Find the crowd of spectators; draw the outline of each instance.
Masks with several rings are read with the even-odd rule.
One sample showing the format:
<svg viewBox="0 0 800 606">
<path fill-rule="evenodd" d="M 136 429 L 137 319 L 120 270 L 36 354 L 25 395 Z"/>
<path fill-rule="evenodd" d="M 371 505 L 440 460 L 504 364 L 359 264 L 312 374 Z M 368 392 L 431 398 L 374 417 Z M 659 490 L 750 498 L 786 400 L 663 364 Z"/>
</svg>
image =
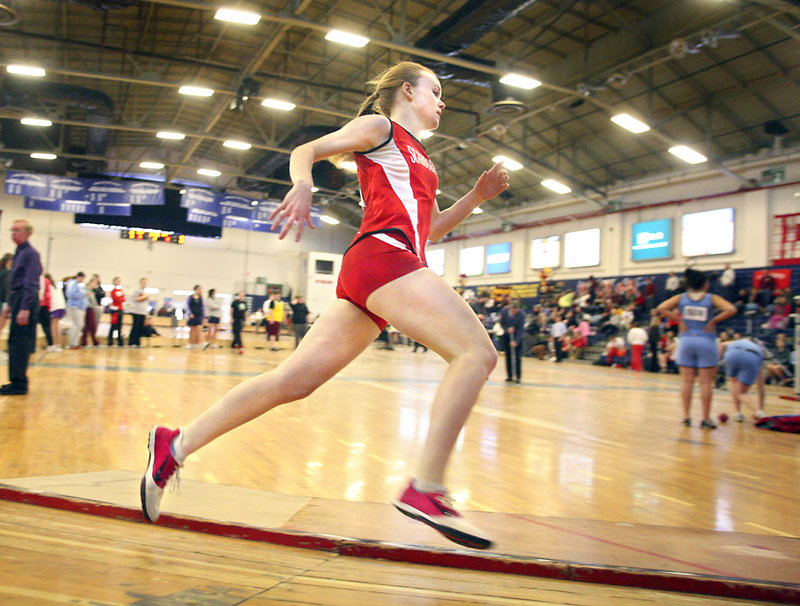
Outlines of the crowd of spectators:
<svg viewBox="0 0 800 606">
<path fill-rule="evenodd" d="M 559 289 L 545 277 L 540 284 L 539 296 L 519 303 L 526 316 L 523 355 L 559 362 L 565 358 L 586 359 L 592 349 L 593 364 L 623 367 L 654 372 L 678 372 L 674 357 L 679 332 L 675 323 L 662 318 L 655 309 L 660 302 L 684 290 L 681 274 L 671 271 L 659 288 L 653 277 L 597 278 L 591 276 L 570 288 Z M 736 274 L 727 264 L 721 272 L 712 275 L 712 290 L 735 305 L 738 311 L 737 332 L 760 337 L 769 347 L 787 351 L 786 334 L 793 329 L 795 314 L 800 314 L 800 296 L 795 297 L 789 288 L 777 288 L 774 278 L 767 271 L 753 288 L 736 289 Z M 461 293 L 488 330 L 499 350 L 504 350 L 504 336 L 500 321 L 501 311 L 515 299 L 512 294 L 492 295 L 489 289 L 475 291 L 461 287 Z M 774 379 L 785 384 L 793 374 L 788 352 L 779 369 L 775 366 Z"/>
</svg>

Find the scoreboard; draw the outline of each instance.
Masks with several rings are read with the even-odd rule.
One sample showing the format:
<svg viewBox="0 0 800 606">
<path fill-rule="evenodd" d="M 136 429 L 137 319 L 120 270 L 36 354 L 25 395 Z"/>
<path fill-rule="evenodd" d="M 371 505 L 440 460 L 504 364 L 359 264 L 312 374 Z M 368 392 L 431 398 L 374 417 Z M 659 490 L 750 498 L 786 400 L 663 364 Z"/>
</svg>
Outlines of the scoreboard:
<svg viewBox="0 0 800 606">
<path fill-rule="evenodd" d="M 155 230 L 125 229 L 121 231 L 121 238 L 127 240 L 139 240 L 155 242 L 164 242 L 178 244 L 185 244 L 185 235 L 181 234 L 164 232 Z"/>
</svg>

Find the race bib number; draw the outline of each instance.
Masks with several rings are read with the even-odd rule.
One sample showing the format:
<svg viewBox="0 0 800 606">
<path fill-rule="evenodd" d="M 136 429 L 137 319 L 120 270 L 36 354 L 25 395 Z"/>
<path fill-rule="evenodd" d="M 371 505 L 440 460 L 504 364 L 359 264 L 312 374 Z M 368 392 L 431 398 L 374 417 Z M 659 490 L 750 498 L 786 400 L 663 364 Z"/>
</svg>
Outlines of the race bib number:
<svg viewBox="0 0 800 606">
<path fill-rule="evenodd" d="M 706 322 L 708 319 L 708 307 L 694 306 L 686 305 L 683 310 L 683 316 L 685 320 L 690 320 L 695 321 Z"/>
</svg>

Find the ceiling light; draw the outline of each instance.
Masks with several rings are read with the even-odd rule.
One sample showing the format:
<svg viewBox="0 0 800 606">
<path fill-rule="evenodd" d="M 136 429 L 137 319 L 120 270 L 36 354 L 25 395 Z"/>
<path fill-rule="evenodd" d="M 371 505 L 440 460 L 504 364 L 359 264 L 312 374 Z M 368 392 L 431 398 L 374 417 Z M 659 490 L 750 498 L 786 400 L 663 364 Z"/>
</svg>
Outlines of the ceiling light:
<svg viewBox="0 0 800 606">
<path fill-rule="evenodd" d="M 257 206 L 259 205 L 259 201 L 257 200 L 252 200 L 251 202 L 251 206 Z"/>
<path fill-rule="evenodd" d="M 420 133 L 420 139 L 424 140 L 429 138 L 433 136 L 433 132 L 429 130 L 425 130 Z"/>
<path fill-rule="evenodd" d="M 145 161 L 138 165 L 142 168 L 159 170 L 164 168 L 164 164 L 159 162 Z"/>
<path fill-rule="evenodd" d="M 290 111 L 295 109 L 296 105 L 292 103 L 275 99 L 267 98 L 262 101 L 261 105 L 267 107 L 283 111 Z"/>
<path fill-rule="evenodd" d="M 251 149 L 252 145 L 246 142 L 239 141 L 235 140 L 226 140 L 223 144 L 223 146 L 234 149 L 245 150 Z"/>
<path fill-rule="evenodd" d="M 499 81 L 504 84 L 528 90 L 534 89 L 542 84 L 540 81 L 519 74 L 509 73 L 501 78 Z"/>
<path fill-rule="evenodd" d="M 340 163 L 340 168 L 347 171 L 352 172 L 356 172 L 357 170 L 357 165 L 355 161 L 351 161 L 347 160 L 349 161 L 344 161 Z"/>
<path fill-rule="evenodd" d="M 16 65 L 12 64 L 7 66 L 7 72 L 12 74 L 39 77 L 43 77 L 47 74 L 43 68 L 34 66 Z"/>
<path fill-rule="evenodd" d="M 57 159 L 57 155 L 52 153 L 42 153 L 36 152 L 30 154 L 30 157 L 34 159 L 49 160 L 53 160 Z"/>
<path fill-rule="evenodd" d="M 47 127 L 52 126 L 51 120 L 29 117 L 27 118 L 22 118 L 20 122 L 24 125 Z"/>
<path fill-rule="evenodd" d="M 481 214 L 485 211 L 482 208 L 478 207 L 477 207 L 472 210 L 471 214 Z"/>
<path fill-rule="evenodd" d="M 435 192 L 436 195 L 440 195 L 442 194 L 442 190 L 437 188 Z"/>
<path fill-rule="evenodd" d="M 340 30 L 333 29 L 326 34 L 325 39 L 331 41 L 358 48 L 361 48 L 369 42 L 369 39 L 365 37 Z"/>
<path fill-rule="evenodd" d="M 331 225 L 335 225 L 339 224 L 339 220 L 336 219 L 327 215 L 321 215 L 320 217 L 321 221 L 322 221 Z"/>
<path fill-rule="evenodd" d="M 611 121 L 624 128 L 632 132 L 637 134 L 649 131 L 650 127 L 646 123 L 642 122 L 626 113 L 622 113 L 612 117 Z"/>
<path fill-rule="evenodd" d="M 497 155 L 492 158 L 492 161 L 496 163 L 503 162 L 503 167 L 509 170 L 513 171 L 520 170 L 524 166 L 517 161 L 502 155 Z"/>
<path fill-rule="evenodd" d="M 185 134 L 184 133 L 168 131 L 161 131 L 156 134 L 157 138 L 172 140 L 181 140 L 185 138 Z"/>
<path fill-rule="evenodd" d="M 561 183 L 555 180 L 551 179 L 546 179 L 541 181 L 541 185 L 559 194 L 566 194 L 572 191 L 568 186 Z"/>
<path fill-rule="evenodd" d="M 312 186 L 311 188 L 311 192 L 314 193 L 319 192 L 319 188 L 315 186 Z"/>
<path fill-rule="evenodd" d="M 261 16 L 253 12 L 231 9 L 221 8 L 216 11 L 215 19 L 225 21 L 248 25 L 255 25 L 260 21 Z"/>
<path fill-rule="evenodd" d="M 198 174 L 211 177 L 219 177 L 222 173 L 220 171 L 213 169 L 201 168 L 197 170 Z"/>
<path fill-rule="evenodd" d="M 692 149 L 684 145 L 679 145 L 669 148 L 669 152 L 684 161 L 690 164 L 698 164 L 706 162 L 708 158 Z"/>
<path fill-rule="evenodd" d="M 208 88 L 191 86 L 180 86 L 178 93 L 185 95 L 194 96 L 209 97 L 213 95 L 214 91 Z"/>
</svg>

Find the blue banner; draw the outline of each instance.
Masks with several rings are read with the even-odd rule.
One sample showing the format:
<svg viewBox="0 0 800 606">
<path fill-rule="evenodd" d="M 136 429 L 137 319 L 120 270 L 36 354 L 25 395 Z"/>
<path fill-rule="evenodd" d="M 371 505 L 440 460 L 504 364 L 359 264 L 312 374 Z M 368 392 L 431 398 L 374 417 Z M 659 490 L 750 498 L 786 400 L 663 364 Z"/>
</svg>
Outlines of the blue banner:
<svg viewBox="0 0 800 606">
<path fill-rule="evenodd" d="M 160 206 L 165 204 L 164 191 L 163 186 L 158 183 L 143 181 L 126 181 L 125 183 L 127 190 L 127 200 L 129 204 L 134 205 Z"/>
<path fill-rule="evenodd" d="M 218 227 L 222 227 L 222 220 L 219 209 L 219 204 L 217 200 L 217 193 L 212 190 L 201 188 L 193 188 L 187 187 L 181 199 L 180 206 L 188 209 L 187 216 L 187 220 L 191 222 L 209 225 Z"/>
<path fill-rule="evenodd" d="M 95 204 L 85 201 L 41 199 L 36 198 L 26 197 L 24 204 L 25 208 L 56 211 L 63 212 L 77 213 L 96 214 L 97 210 Z"/>
<path fill-rule="evenodd" d="M 124 184 L 116 181 L 108 180 L 100 180 L 90 179 L 85 183 L 86 200 L 95 203 L 107 203 L 128 204 L 126 199 L 127 193 L 127 189 Z"/>
<path fill-rule="evenodd" d="M 231 194 L 221 193 L 218 197 L 220 212 L 223 217 L 223 228 L 234 228 L 248 230 L 252 230 L 252 219 L 254 212 L 253 199 L 247 197 Z"/>
<path fill-rule="evenodd" d="M 110 179 L 89 179 L 37 174 L 18 171 L 8 171 L 5 180 L 5 193 L 25 196 L 32 200 L 26 200 L 26 206 L 32 208 L 81 213 L 126 216 L 131 214 L 130 205 L 164 205 L 163 185 L 155 183 L 134 181 L 117 181 Z"/>
<path fill-rule="evenodd" d="M 48 196 L 49 188 L 49 176 L 38 174 L 10 170 L 6 172 L 5 185 L 5 194 L 29 196 L 39 198 L 44 198 Z"/>
<path fill-rule="evenodd" d="M 278 204 L 277 202 L 269 201 L 265 201 L 254 207 L 253 217 L 251 224 L 251 228 L 253 231 L 264 232 L 268 232 L 272 231 L 273 222 L 269 220 L 271 213 L 277 208 Z"/>
</svg>

